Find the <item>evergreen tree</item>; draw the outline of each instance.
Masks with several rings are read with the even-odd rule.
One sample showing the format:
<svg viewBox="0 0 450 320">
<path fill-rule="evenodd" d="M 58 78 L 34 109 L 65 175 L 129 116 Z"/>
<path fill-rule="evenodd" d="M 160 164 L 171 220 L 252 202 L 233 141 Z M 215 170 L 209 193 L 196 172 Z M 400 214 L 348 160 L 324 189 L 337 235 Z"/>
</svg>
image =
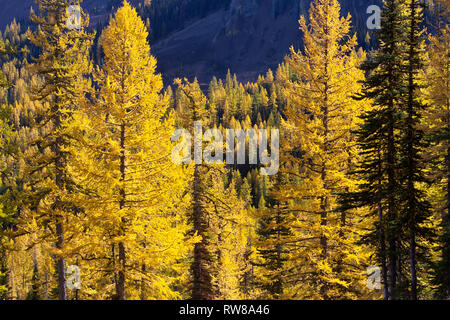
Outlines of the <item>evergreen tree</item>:
<svg viewBox="0 0 450 320">
<path fill-rule="evenodd" d="M 189 132 L 194 141 L 194 169 L 190 191 L 191 195 L 190 220 L 193 226 L 191 233 L 199 236 L 202 240 L 195 244 L 191 269 L 192 274 L 191 287 L 192 291 L 191 298 L 196 300 L 225 299 L 235 299 L 241 297 L 240 284 L 246 239 L 245 230 L 246 220 L 244 215 L 245 203 L 239 199 L 235 189 L 234 182 L 227 186 L 217 177 L 226 176 L 228 172 L 221 159 L 219 161 L 205 162 L 202 152 L 197 149 L 202 146 L 202 140 L 200 136 L 204 134 L 203 129 L 198 127 L 198 123 L 202 121 L 202 126 L 207 127 L 213 123 L 212 119 L 207 116 L 206 103 L 206 98 L 201 91 L 197 81 L 190 83 L 186 80 L 182 81 L 178 79 L 176 83 L 185 108 L 179 116 L 179 124 Z M 222 141 L 211 141 L 210 147 L 219 142 L 219 146 L 215 146 L 211 152 L 217 155 L 222 147 Z"/>
<path fill-rule="evenodd" d="M 402 97 L 402 109 L 405 115 L 402 124 L 399 153 L 400 161 L 400 171 L 399 178 L 402 183 L 402 191 L 399 198 L 402 208 L 401 213 L 401 222 L 408 236 L 409 256 L 410 298 L 416 301 L 418 297 L 418 278 L 417 274 L 419 260 L 426 252 L 419 253 L 419 241 L 432 239 L 429 228 L 426 224 L 430 214 L 429 203 L 426 201 L 422 184 L 428 181 L 424 177 L 425 166 L 421 154 L 426 146 L 422 128 L 418 127 L 422 124 L 422 114 L 426 106 L 422 102 L 420 96 L 420 72 L 424 65 L 424 32 L 422 3 L 418 0 L 409 0 L 406 5 L 405 15 L 406 35 L 405 39 L 406 51 L 404 56 L 405 76 L 405 91 Z"/>
<path fill-rule="evenodd" d="M 15 133 L 10 123 L 10 118 L 11 110 L 9 106 L 0 103 L 0 150 L 1 154 L 0 177 L 0 300 L 6 300 L 9 291 L 8 278 L 9 268 L 6 254 L 8 237 L 6 233 L 10 230 L 15 220 L 13 216 L 14 208 L 11 204 L 11 194 L 10 190 L 11 183 L 10 178 L 11 174 L 6 161 L 9 154 L 17 157 L 17 151 L 13 145 Z M 12 53 L 12 48 L 6 46 L 2 39 L 0 39 L 0 57 L 7 55 Z M 4 74 L 0 71 L 0 90 L 4 90 L 10 86 Z"/>
<path fill-rule="evenodd" d="M 430 164 L 431 177 L 436 192 L 430 193 L 430 200 L 437 214 L 437 219 L 441 225 L 439 248 L 440 252 L 438 262 L 435 267 L 435 277 L 434 282 L 438 287 L 437 297 L 450 299 L 450 189 L 450 181 L 449 177 L 450 169 L 450 153 L 449 144 L 450 134 L 449 130 L 450 122 L 450 61 L 449 57 L 450 29 L 448 22 L 450 15 L 450 2 L 445 0 L 437 2 L 437 34 L 430 37 L 430 42 L 428 46 L 428 60 L 425 72 L 426 86 L 422 91 L 424 99 L 428 106 L 424 113 L 425 119 L 425 131 L 432 143 L 425 154 L 425 161 Z"/>
<path fill-rule="evenodd" d="M 195 244 L 192 264 L 191 268 L 192 276 L 192 291 L 191 298 L 197 300 L 209 300 L 213 299 L 215 294 L 213 286 L 213 254 L 210 249 L 211 239 L 211 231 L 208 226 L 208 214 L 206 210 L 204 200 L 206 191 L 205 180 L 205 176 L 209 172 L 199 163 L 203 159 L 194 159 L 194 172 L 191 190 L 192 194 L 192 213 L 190 217 L 190 221 L 193 226 L 192 233 L 201 237 L 201 241 Z M 195 122 L 205 120 L 206 110 L 206 98 L 201 91 L 196 79 L 192 84 L 185 80 L 184 84 L 179 78 L 176 82 L 182 98 L 186 103 L 186 108 L 181 115 L 180 124 L 190 132 L 191 136 L 194 136 L 194 144 L 200 142 L 193 132 Z"/>
<path fill-rule="evenodd" d="M 276 193 L 281 191 L 283 187 L 281 175 L 278 175 L 274 185 L 271 189 L 273 194 L 269 194 L 269 200 L 266 208 L 259 206 L 259 220 L 257 232 L 258 240 L 256 245 L 257 254 L 259 258 L 254 264 L 261 270 L 258 273 L 258 281 L 263 291 L 263 296 L 272 299 L 281 299 L 287 297 L 288 291 L 294 270 L 289 270 L 288 262 L 291 254 L 296 249 L 295 242 L 291 228 L 293 220 L 288 204 L 279 202 L 276 198 Z"/>
<path fill-rule="evenodd" d="M 396 0 L 385 0 L 382 16 L 381 30 L 377 31 L 378 47 L 376 51 L 370 55 L 367 61 L 361 67 L 368 75 L 364 83 L 363 93 L 357 99 L 371 99 L 373 107 L 361 115 L 362 123 L 356 132 L 361 158 L 354 172 L 360 181 L 357 193 L 346 195 L 347 205 L 354 206 L 364 206 L 370 208 L 370 216 L 374 217 L 372 232 L 365 236 L 364 241 L 375 246 L 377 255 L 377 262 L 381 265 L 385 299 L 393 299 L 399 295 L 400 282 L 402 269 L 400 255 L 400 240 L 399 201 L 400 186 L 399 177 L 399 132 L 402 117 L 400 108 L 401 98 L 404 92 L 403 79 L 402 58 L 404 53 L 401 44 L 404 38 L 405 31 L 400 2 Z"/>
<path fill-rule="evenodd" d="M 40 55 L 30 67 L 32 71 L 43 78 L 43 82 L 36 85 L 33 89 L 33 99 L 41 101 L 45 107 L 40 113 L 35 115 L 36 120 L 32 125 L 37 129 L 42 129 L 42 134 L 29 143 L 35 147 L 35 152 L 29 152 L 24 155 L 27 164 L 26 173 L 29 193 L 23 197 L 28 203 L 29 212 L 31 216 L 26 215 L 22 217 L 23 230 L 27 230 L 35 218 L 41 230 L 43 239 L 51 239 L 55 245 L 53 252 L 57 264 L 58 286 L 58 297 L 62 300 L 66 300 L 65 275 L 65 239 L 72 237 L 67 229 L 66 225 L 74 211 L 74 206 L 68 201 L 67 197 L 73 185 L 73 181 L 67 171 L 67 164 L 69 157 L 66 149 L 70 144 L 71 139 L 66 130 L 72 119 L 72 113 L 77 108 L 79 98 L 83 95 L 86 82 L 85 76 L 90 72 L 89 54 L 92 38 L 84 29 L 88 24 L 88 17 L 84 14 L 80 28 L 69 29 L 67 22 L 69 17 L 67 11 L 69 3 L 63 0 L 38 0 L 39 15 L 32 13 L 32 20 L 37 26 L 37 31 L 28 33 L 31 43 L 40 49 Z"/>
<path fill-rule="evenodd" d="M 311 5 L 308 26 L 304 17 L 300 18 L 300 27 L 304 34 L 304 52 L 291 49 L 291 54 L 286 61 L 297 77 L 288 83 L 287 92 L 290 103 L 286 111 L 287 121 L 284 129 L 291 134 L 283 146 L 287 161 L 297 165 L 290 165 L 287 169 L 291 175 L 301 177 L 301 181 L 286 188 L 279 201 L 296 200 L 295 208 L 290 209 L 297 213 L 296 220 L 293 227 L 296 231 L 297 242 L 302 242 L 303 247 L 297 255 L 299 272 L 298 288 L 305 297 L 326 299 L 354 297 L 354 292 L 363 290 L 362 265 L 365 255 L 363 249 L 357 245 L 355 239 L 359 233 L 356 223 L 357 217 L 354 212 L 337 212 L 337 193 L 355 189 L 355 182 L 345 176 L 352 168 L 356 153 L 351 134 L 357 123 L 356 114 L 362 111 L 364 104 L 353 101 L 351 97 L 361 90 L 359 82 L 364 79 L 364 73 L 356 67 L 364 60 L 364 54 L 356 51 L 356 35 L 350 35 L 351 16 L 345 18 L 340 16 L 340 6 L 337 0 L 314 0 Z M 301 156 L 296 156 L 299 151 L 301 147 Z"/>
<path fill-rule="evenodd" d="M 172 144 L 170 138 L 174 129 L 173 113 L 167 113 L 167 97 L 161 94 L 163 87 L 161 75 L 156 74 L 156 59 L 151 55 L 145 25 L 128 2 L 124 1 L 105 30 L 102 45 L 105 57 L 105 64 L 95 72 L 94 77 L 98 90 L 91 101 L 84 101 L 84 107 L 75 116 L 75 122 L 71 125 L 72 134 L 78 138 L 71 148 L 70 172 L 75 178 L 77 189 L 74 198 L 82 210 L 76 223 L 80 236 L 76 244 L 82 248 L 83 266 L 92 297 L 123 299 L 137 299 L 176 298 L 180 296 L 173 288 L 173 284 L 185 276 L 182 263 L 193 242 L 185 236 L 187 226 L 185 218 L 181 213 L 189 200 L 184 197 L 188 177 L 183 168 L 173 163 L 171 159 Z"/>
</svg>

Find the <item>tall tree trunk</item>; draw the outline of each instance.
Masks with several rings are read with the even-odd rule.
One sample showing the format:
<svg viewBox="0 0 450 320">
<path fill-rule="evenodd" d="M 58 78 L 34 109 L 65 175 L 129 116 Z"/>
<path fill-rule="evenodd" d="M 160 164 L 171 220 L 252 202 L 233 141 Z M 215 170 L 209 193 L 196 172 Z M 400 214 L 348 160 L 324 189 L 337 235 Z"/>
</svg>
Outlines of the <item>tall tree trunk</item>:
<svg viewBox="0 0 450 320">
<path fill-rule="evenodd" d="M 200 166 L 195 164 L 194 173 L 193 213 L 194 231 L 202 238 L 201 242 L 196 243 L 194 247 L 194 260 L 192 266 L 193 278 L 192 299 L 197 300 L 207 300 L 213 298 L 213 294 L 212 281 L 210 273 L 206 266 L 209 258 L 208 247 L 207 249 L 208 242 L 206 235 L 206 224 L 204 220 L 202 207 L 201 204 L 201 187 Z"/>
<path fill-rule="evenodd" d="M 441 268 L 439 272 L 442 272 L 442 276 L 443 291 L 444 299 L 450 300 L 450 268 L 448 268 L 450 261 L 450 147 L 447 148 L 446 163 L 447 174 L 446 197 L 446 209 L 442 211 L 442 219 L 441 224 L 443 232 L 442 239 L 442 264 Z M 446 122 L 449 123 L 450 119 Z M 447 106 L 447 110 L 449 109 Z"/>
<path fill-rule="evenodd" d="M 397 255 L 397 231 L 396 233 L 397 226 L 395 225 L 396 221 L 396 206 L 395 202 L 396 182 L 395 170 L 396 162 L 396 154 L 394 128 L 394 118 L 393 114 L 394 110 L 394 101 L 391 100 L 389 106 L 390 110 L 388 116 L 388 139 L 387 162 L 388 186 L 387 194 L 388 208 L 388 216 L 387 214 L 388 221 L 387 238 L 389 246 L 388 251 L 388 266 L 389 272 L 388 283 L 389 299 L 394 299 L 397 282 L 397 272 L 398 268 L 397 263 L 398 258 Z M 391 227 L 394 222 L 395 228 Z"/>
<path fill-rule="evenodd" d="M 250 260 L 252 244 L 250 235 L 247 238 L 246 251 L 244 255 L 245 267 L 243 277 L 243 287 L 244 299 L 246 300 L 250 298 L 249 296 L 253 291 L 254 290 L 253 285 L 253 265 Z"/>
<path fill-rule="evenodd" d="M 118 277 L 117 294 L 119 300 L 124 300 L 126 299 L 125 294 L 125 270 L 124 272 L 125 266 L 125 258 L 126 258 L 125 254 L 125 250 L 123 242 L 119 242 L 118 246 L 119 252 L 119 265 L 120 269 L 118 273 Z"/>
<path fill-rule="evenodd" d="M 63 156 L 61 150 L 63 143 L 61 137 L 58 137 L 55 142 L 55 150 L 54 150 L 56 158 L 56 174 L 55 179 L 56 185 L 60 191 L 64 191 L 64 185 Z M 58 280 L 58 296 L 59 300 L 67 300 L 66 288 L 65 265 L 65 259 L 58 255 L 56 263 L 57 264 Z M 56 238 L 57 236 L 56 248 L 62 250 L 64 245 L 64 233 L 63 218 L 58 211 L 56 218 Z M 65 209 L 58 195 L 55 202 L 55 206 L 56 210 L 61 211 L 65 210 Z M 55 128 L 58 129 L 61 127 L 61 115 L 58 113 L 55 120 Z"/>
<path fill-rule="evenodd" d="M 220 233 L 218 234 L 218 238 L 217 245 L 218 243 L 217 260 L 217 266 L 215 270 L 214 270 L 216 275 L 221 270 L 223 266 L 221 258 L 222 258 L 222 249 L 221 251 L 222 243 L 222 234 Z M 221 289 L 220 284 L 218 284 L 216 290 L 216 296 L 219 297 L 220 297 L 222 293 Z M 219 223 L 218 228 L 218 230 L 222 230 L 223 226 Z"/>
<path fill-rule="evenodd" d="M 410 238 L 409 242 L 410 246 L 410 257 L 409 255 L 410 263 L 410 267 L 411 287 L 411 299 L 413 300 L 417 300 L 417 278 L 416 263 L 417 265 L 416 256 L 416 244 L 414 226 L 412 226 L 410 232 Z"/>
<path fill-rule="evenodd" d="M 126 300 L 125 291 L 125 276 L 126 256 L 125 247 L 123 242 L 118 242 L 118 258 L 119 268 L 117 284 L 117 296 L 119 300 Z M 120 143 L 121 149 L 120 164 L 121 180 L 124 184 L 126 176 L 125 171 L 126 166 L 125 143 L 125 125 L 126 124 L 122 123 L 121 128 L 121 134 Z M 121 194 L 120 207 L 121 211 L 125 207 L 126 195 L 125 190 L 123 185 L 119 193 Z M 122 235 L 125 231 L 123 225 L 121 231 Z M 124 218 L 122 218 L 122 224 L 126 223 L 125 222 Z"/>
<path fill-rule="evenodd" d="M 415 48 L 414 47 L 416 36 L 415 37 L 416 19 L 416 7 L 415 0 L 410 0 L 410 10 L 411 22 L 410 27 L 408 75 L 408 84 L 407 125 L 407 152 L 408 168 L 407 176 L 408 213 L 409 231 L 410 235 L 409 244 L 410 283 L 411 287 L 411 300 L 417 300 L 417 276 L 416 265 L 417 261 L 416 256 L 416 232 L 415 227 L 416 221 L 416 209 L 417 209 L 415 201 L 416 195 L 414 183 L 415 167 L 415 159 L 414 142 L 415 138 L 413 118 L 414 106 L 414 60 L 415 56 L 414 52 Z"/>
<path fill-rule="evenodd" d="M 450 300 L 450 268 L 448 268 L 450 260 L 450 147 L 447 150 L 447 183 L 446 198 L 447 196 L 446 210 L 443 211 L 442 216 L 442 225 L 444 232 L 443 238 L 442 253 L 442 259 L 444 259 L 444 266 L 447 266 L 447 268 L 443 268 L 444 295 L 447 300 Z"/>
<path fill-rule="evenodd" d="M 276 247 L 277 257 L 277 283 L 275 291 L 278 297 L 277 298 L 282 295 L 283 291 L 283 283 L 281 271 L 282 265 L 282 256 L 281 237 L 281 220 L 280 215 L 279 206 L 277 206 L 277 216 L 276 221 L 278 230 L 277 233 L 277 243 Z"/>
<path fill-rule="evenodd" d="M 9 268 L 7 260 L 6 250 L 4 247 L 0 247 L 0 286 L 4 286 L 8 288 L 9 286 L 9 272 L 8 268 Z M 0 295 L 0 300 L 6 300 L 9 298 L 10 292 L 9 290 Z"/>
<path fill-rule="evenodd" d="M 323 117 L 322 124 L 324 128 L 324 148 L 323 152 L 326 157 L 328 150 L 328 137 L 329 133 L 328 122 L 328 118 L 329 88 L 329 84 L 326 80 L 324 91 L 324 105 L 322 109 L 323 114 L 322 115 Z M 320 209 L 321 211 L 321 226 L 325 228 L 328 222 L 328 196 L 322 196 Z M 322 259 L 326 260 L 328 257 L 328 240 L 325 234 L 322 232 L 320 239 L 320 243 L 322 251 Z M 321 171 L 321 177 L 322 183 L 324 190 L 327 190 L 327 169 L 325 161 L 323 161 Z M 324 74 L 328 76 L 329 69 L 329 65 L 328 56 L 329 52 L 328 43 L 328 38 L 327 36 L 325 46 L 325 55 L 326 59 L 324 68 Z M 321 292 L 324 299 L 328 299 L 328 284 L 324 284 L 322 287 Z M 325 25 L 325 34 L 328 35 L 328 25 Z M 328 8 L 326 6 L 326 11 Z"/>
<path fill-rule="evenodd" d="M 381 160 L 382 162 L 380 149 L 378 149 L 378 162 L 379 160 L 378 169 L 378 173 L 379 179 L 378 183 L 379 187 L 378 194 L 379 192 L 378 201 L 378 209 L 379 231 L 380 253 L 382 271 L 383 287 L 383 294 L 384 300 L 389 300 L 388 280 L 387 275 L 386 251 L 385 234 L 384 227 L 382 202 L 381 177 L 382 175 Z"/>
<path fill-rule="evenodd" d="M 444 285 L 444 294 L 446 299 L 450 300 L 450 238 L 450 147 L 447 147 L 446 162 L 446 176 L 447 180 L 446 193 L 446 210 L 443 210 L 442 215 L 442 227 L 444 231 L 442 244 L 442 258 L 444 261 L 444 265 L 448 267 L 444 269 L 443 279 Z M 447 131 L 450 131 L 450 102 L 448 98 L 446 101 L 446 111 L 447 119 L 446 117 Z M 449 92 L 449 81 L 447 78 L 446 85 L 447 92 Z"/>
<path fill-rule="evenodd" d="M 194 258 L 192 267 L 193 271 L 193 287 L 192 298 L 195 300 L 199 300 L 203 298 L 202 291 L 202 249 L 203 243 L 199 242 L 194 245 Z M 198 185 L 199 181 L 199 177 L 198 166 L 196 165 L 194 170 L 194 184 L 193 186 L 194 190 L 193 201 L 194 205 L 193 209 L 194 231 L 198 233 L 200 228 L 200 220 L 201 210 L 199 201 L 199 189 Z"/>
<path fill-rule="evenodd" d="M 322 196 L 320 209 L 321 211 L 320 215 L 321 219 L 321 225 L 324 229 L 327 225 L 328 221 L 328 196 Z M 320 243 L 322 254 L 322 259 L 325 260 L 328 258 L 328 240 L 326 235 L 322 231 L 321 233 L 320 239 Z M 326 176 L 327 178 L 326 167 L 323 163 L 322 168 L 321 178 L 326 190 Z M 328 299 L 328 286 L 326 283 L 322 286 L 321 291 L 324 299 Z"/>
<path fill-rule="evenodd" d="M 59 300 L 66 300 L 67 298 L 66 292 L 65 265 L 65 259 L 63 258 L 58 258 L 57 260 L 58 282 L 58 294 Z M 57 236 L 57 240 L 56 247 L 61 250 L 64 242 L 63 228 L 63 225 L 61 221 L 60 222 L 61 218 L 59 218 L 59 220 L 56 226 Z"/>
</svg>

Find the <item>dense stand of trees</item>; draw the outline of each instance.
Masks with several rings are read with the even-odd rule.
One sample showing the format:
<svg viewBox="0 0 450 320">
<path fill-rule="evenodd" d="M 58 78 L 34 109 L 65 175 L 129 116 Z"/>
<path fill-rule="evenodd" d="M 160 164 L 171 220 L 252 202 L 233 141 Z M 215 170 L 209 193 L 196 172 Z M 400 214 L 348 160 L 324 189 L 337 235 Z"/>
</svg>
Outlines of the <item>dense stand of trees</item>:
<svg viewBox="0 0 450 320">
<path fill-rule="evenodd" d="M 196 80 L 179 79 L 164 88 L 149 46 L 148 24 L 127 1 L 109 4 L 120 8 L 98 35 L 87 30 L 89 19 L 84 15 L 81 29 L 67 29 L 66 0 L 39 0 L 39 14 L 31 13 L 35 28 L 26 31 L 15 21 L 1 34 L 0 49 L 2 67 L 0 77 L 0 299 L 414 299 L 450 298 L 449 123 L 449 0 L 441 0 L 426 8 L 419 0 L 384 0 L 381 29 L 370 35 L 376 45 L 371 52 L 364 52 L 352 27 L 352 17 L 343 14 L 338 0 L 313 0 L 308 15 L 300 19 L 303 47 L 292 50 L 274 73 L 271 69 L 252 83 L 241 84 L 230 71 L 225 79 L 214 78 L 203 92 Z M 214 159 L 222 149 L 206 138 L 209 128 L 225 133 L 225 129 L 280 129 L 280 171 L 272 176 L 262 175 L 259 163 L 242 165 L 212 161 L 174 161 L 172 134 L 181 127 L 193 137 L 192 149 L 199 145 Z M 381 288 L 367 287 L 367 268 L 379 266 Z M 170 0 L 152 5 L 147 0 L 138 13 L 154 10 L 171 9 Z M 150 38 L 166 32 L 157 18 L 151 26 Z M 204 1 L 198 16 L 224 3 Z M 81 284 L 73 284 L 73 264 L 81 271 Z M 432 16 L 433 25 L 425 29 L 424 14 Z M 203 125 L 203 140 L 198 137 L 198 122 Z M 245 145 L 248 150 L 252 137 L 246 137 Z M 278 0 L 280 11 L 285 3 Z"/>
<path fill-rule="evenodd" d="M 190 0 L 186 1 L 172 0 L 148 0 L 139 8 L 139 12 L 150 29 L 150 34 L 153 39 L 157 40 L 175 31 L 188 25 L 194 18 L 202 18 L 215 10 L 228 8 L 231 0 Z M 122 1 L 118 0 L 118 7 Z"/>
</svg>

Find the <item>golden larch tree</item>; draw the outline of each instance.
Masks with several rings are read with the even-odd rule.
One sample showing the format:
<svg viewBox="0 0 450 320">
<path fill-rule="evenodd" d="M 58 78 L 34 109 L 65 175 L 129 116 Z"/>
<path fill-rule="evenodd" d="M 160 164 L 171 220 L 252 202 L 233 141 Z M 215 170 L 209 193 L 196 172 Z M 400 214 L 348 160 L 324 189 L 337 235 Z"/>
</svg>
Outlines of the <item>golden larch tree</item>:
<svg viewBox="0 0 450 320">
<path fill-rule="evenodd" d="M 293 297 L 330 299 L 341 298 L 356 298 L 356 292 L 364 286 L 362 274 L 366 271 L 361 267 L 367 253 L 355 243 L 359 233 L 354 212 L 338 212 L 337 194 L 355 189 L 355 183 L 346 174 L 352 169 L 357 153 L 351 131 L 357 125 L 357 115 L 365 104 L 353 100 L 352 96 L 361 89 L 360 81 L 364 79 L 364 73 L 357 68 L 366 55 L 361 51 L 357 51 L 356 35 L 351 35 L 351 16 L 340 17 L 340 3 L 336 0 L 314 0 L 311 5 L 308 22 L 303 16 L 299 21 L 304 37 L 304 51 L 291 49 L 287 62 L 294 76 L 287 83 L 286 94 L 289 104 L 286 111 L 287 120 L 284 124 L 285 138 L 283 156 L 287 162 L 286 169 L 293 177 L 297 177 L 296 181 L 279 192 L 279 201 L 291 201 L 291 210 L 296 214 L 296 221 L 290 226 L 296 233 L 298 249 L 292 253 L 290 259 L 298 265 L 297 283 L 291 291 Z"/>
<path fill-rule="evenodd" d="M 76 115 L 76 122 L 72 127 L 75 136 L 79 137 L 70 150 L 74 159 L 71 163 L 71 172 L 76 178 L 77 192 L 74 196 L 84 212 L 79 215 L 80 236 L 78 243 L 82 250 L 80 263 L 83 271 L 86 297 L 124 299 L 159 299 L 181 298 L 171 285 L 184 276 L 182 261 L 190 247 L 190 240 L 185 238 L 186 226 L 183 208 L 188 200 L 184 195 L 188 180 L 183 168 L 172 162 L 171 157 L 172 146 L 171 137 L 174 130 L 174 118 L 168 110 L 167 97 L 161 94 L 163 86 L 161 75 L 156 74 L 156 59 L 150 55 L 150 47 L 147 40 L 148 32 L 143 22 L 128 2 L 124 2 L 104 31 L 101 43 L 104 53 L 104 65 L 95 72 L 94 80 L 99 89 L 86 100 L 81 112 Z"/>
</svg>

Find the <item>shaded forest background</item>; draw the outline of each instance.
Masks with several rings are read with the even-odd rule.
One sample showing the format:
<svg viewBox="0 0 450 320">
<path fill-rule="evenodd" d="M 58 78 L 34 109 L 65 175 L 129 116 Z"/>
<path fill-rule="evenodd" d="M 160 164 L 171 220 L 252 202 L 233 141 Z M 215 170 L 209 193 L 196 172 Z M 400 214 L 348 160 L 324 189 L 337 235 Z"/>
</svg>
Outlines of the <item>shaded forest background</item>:
<svg viewBox="0 0 450 320">
<path fill-rule="evenodd" d="M 153 54 L 158 58 L 158 71 L 162 73 L 166 83 L 171 83 L 174 78 L 179 77 L 198 78 L 204 89 L 212 77 L 225 78 L 228 69 L 237 74 L 238 80 L 244 82 L 256 80 L 257 76 L 266 72 L 270 68 L 274 70 L 288 52 L 291 44 L 298 48 L 301 44 L 301 34 L 298 28 L 298 18 L 309 10 L 310 0 L 166 0 L 135 0 L 130 2 L 137 7 L 140 15 L 150 28 L 150 39 Z M 369 4 L 364 0 L 343 0 L 342 5 L 342 14 L 351 13 L 353 22 L 352 29 L 358 32 L 359 43 L 367 50 L 374 42 L 366 43 L 366 21 L 369 15 L 365 12 Z M 0 0 L 3 9 L 0 15 L 0 27 L 3 28 L 15 18 L 24 31 L 30 25 L 29 10 L 35 0 L 25 0 L 12 2 L 5 0 Z M 118 0 L 88 0 L 83 4 L 90 16 L 91 26 L 99 31 L 103 29 L 110 14 L 122 3 Z M 381 5 L 381 0 L 372 0 L 370 4 Z"/>
</svg>

